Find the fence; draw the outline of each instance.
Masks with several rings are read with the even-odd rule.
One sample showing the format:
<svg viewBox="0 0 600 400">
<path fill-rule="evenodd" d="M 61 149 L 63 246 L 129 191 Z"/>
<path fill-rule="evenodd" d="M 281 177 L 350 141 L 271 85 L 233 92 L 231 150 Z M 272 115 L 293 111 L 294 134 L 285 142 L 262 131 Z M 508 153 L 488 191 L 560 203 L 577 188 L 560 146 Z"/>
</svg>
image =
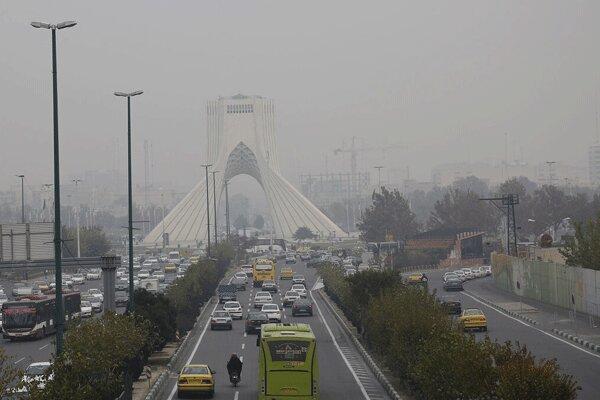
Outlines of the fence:
<svg viewBox="0 0 600 400">
<path fill-rule="evenodd" d="M 572 267 L 552 262 L 528 260 L 495 253 L 492 256 L 492 269 L 496 285 L 503 289 L 524 297 L 584 313 L 596 317 L 600 317 L 600 271 L 576 267 Z"/>
</svg>

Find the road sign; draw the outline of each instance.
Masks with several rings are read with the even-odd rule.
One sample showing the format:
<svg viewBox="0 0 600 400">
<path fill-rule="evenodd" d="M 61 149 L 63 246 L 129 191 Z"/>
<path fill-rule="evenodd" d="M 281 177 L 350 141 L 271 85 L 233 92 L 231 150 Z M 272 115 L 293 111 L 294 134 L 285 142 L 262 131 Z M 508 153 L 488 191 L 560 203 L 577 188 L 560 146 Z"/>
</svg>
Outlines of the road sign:
<svg viewBox="0 0 600 400">
<path fill-rule="evenodd" d="M 37 223 L 13 224 L 0 224 L 0 262 L 17 262 L 41 260 L 54 258 L 54 235 L 52 222 L 41 222 Z"/>
</svg>

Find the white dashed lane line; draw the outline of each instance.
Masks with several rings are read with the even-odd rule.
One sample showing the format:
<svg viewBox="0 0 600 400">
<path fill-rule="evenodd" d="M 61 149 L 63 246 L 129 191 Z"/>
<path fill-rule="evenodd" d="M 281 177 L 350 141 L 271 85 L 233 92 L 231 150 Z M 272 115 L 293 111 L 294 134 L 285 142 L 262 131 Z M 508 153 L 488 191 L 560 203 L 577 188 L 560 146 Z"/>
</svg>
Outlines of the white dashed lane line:
<svg viewBox="0 0 600 400">
<path fill-rule="evenodd" d="M 25 357 L 23 357 L 13 363 L 15 364 L 15 365 L 20 363 L 21 361 L 25 360 Z"/>
</svg>

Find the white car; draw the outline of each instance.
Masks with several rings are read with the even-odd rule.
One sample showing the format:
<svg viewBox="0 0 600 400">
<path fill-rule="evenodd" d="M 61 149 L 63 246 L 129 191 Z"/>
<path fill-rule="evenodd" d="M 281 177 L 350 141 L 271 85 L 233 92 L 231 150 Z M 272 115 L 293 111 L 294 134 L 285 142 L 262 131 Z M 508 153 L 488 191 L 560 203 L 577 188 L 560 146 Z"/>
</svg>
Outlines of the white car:
<svg viewBox="0 0 600 400">
<path fill-rule="evenodd" d="M 246 285 L 248 282 L 248 278 L 246 273 L 244 272 L 238 272 L 234 275 L 234 279 L 237 279 L 244 282 Z"/>
<path fill-rule="evenodd" d="M 85 318 L 92 317 L 93 313 L 93 311 L 92 306 L 90 302 L 82 299 L 81 304 L 81 312 L 80 314 L 82 318 Z"/>
<path fill-rule="evenodd" d="M 164 282 L 165 280 L 165 274 L 161 271 L 154 271 L 152 274 L 152 278 L 157 279 L 158 279 L 159 282 Z"/>
<path fill-rule="evenodd" d="M 463 270 L 457 270 L 452 272 L 463 282 L 467 280 L 467 278 Z"/>
<path fill-rule="evenodd" d="M 142 265 L 143 268 L 147 269 L 151 269 L 153 264 L 151 262 L 147 261 L 145 261 Z"/>
<path fill-rule="evenodd" d="M 307 291 L 304 285 L 302 284 L 294 284 L 293 286 L 292 284 L 291 291 L 297 292 L 300 296 L 302 298 L 306 298 L 307 296 Z"/>
<path fill-rule="evenodd" d="M 485 273 L 486 276 L 490 276 L 492 273 L 492 267 L 490 266 L 485 266 L 481 267 Z"/>
<path fill-rule="evenodd" d="M 92 288 L 88 290 L 88 296 L 93 297 L 101 300 L 100 301 L 104 300 L 103 299 L 103 295 L 100 289 L 98 289 Z"/>
<path fill-rule="evenodd" d="M 473 273 L 476 278 L 480 278 L 485 276 L 485 273 L 481 267 L 477 267 L 475 268 L 471 268 L 472 273 Z"/>
<path fill-rule="evenodd" d="M 262 312 L 266 314 L 269 320 L 269 322 L 279 322 L 280 324 L 282 317 L 281 310 L 280 310 L 278 305 L 273 303 L 267 303 L 262 306 L 261 311 Z"/>
<path fill-rule="evenodd" d="M 0 310 L 2 305 L 3 304 L 8 301 L 9 301 L 8 296 L 6 294 L 2 293 L 1 295 L 0 293 Z"/>
<path fill-rule="evenodd" d="M 223 310 L 228 312 L 234 320 L 235 319 L 240 319 L 243 317 L 243 313 L 242 308 L 239 302 L 237 301 L 226 301 L 223 306 Z"/>
<path fill-rule="evenodd" d="M 137 276 L 139 280 L 140 279 L 146 279 L 150 277 L 150 273 L 149 270 L 145 269 L 139 271 Z"/>
<path fill-rule="evenodd" d="M 127 270 L 124 268 L 118 268 L 116 271 L 116 278 L 120 278 L 123 277 L 127 275 Z M 88 279 L 90 279 L 89 277 Z"/>
<path fill-rule="evenodd" d="M 456 279 L 460 279 L 459 276 L 452 272 L 445 272 L 442 278 L 445 283 L 448 279 L 452 279 L 452 278 Z"/>
<path fill-rule="evenodd" d="M 83 284 L 85 281 L 85 277 L 83 274 L 79 273 L 75 274 L 72 277 L 73 284 Z"/>
<path fill-rule="evenodd" d="M 51 363 L 46 361 L 44 362 L 36 362 L 31 364 L 27 367 L 21 380 L 21 387 L 16 391 L 19 393 L 28 393 L 28 386 L 34 382 L 39 389 L 44 389 L 46 383 L 45 372 L 50 367 Z M 47 379 L 52 380 L 54 375 L 50 374 Z"/>
<path fill-rule="evenodd" d="M 286 307 L 290 307 L 292 306 L 294 301 L 300 299 L 300 295 L 298 292 L 289 290 L 285 294 L 283 300 L 283 306 Z"/>
<path fill-rule="evenodd" d="M 293 275 L 292 282 L 294 284 L 305 284 L 306 281 L 304 276 L 302 275 Z"/>
<path fill-rule="evenodd" d="M 260 292 L 257 292 L 254 298 L 254 307 L 257 308 L 262 308 L 263 305 L 268 303 L 272 303 L 272 297 L 270 293 L 268 292 L 262 291 L 258 291 Z"/>
<path fill-rule="evenodd" d="M 101 277 L 101 272 L 98 270 L 91 270 L 87 272 L 86 277 L 89 280 L 99 280 Z"/>
<path fill-rule="evenodd" d="M 475 277 L 471 269 L 472 268 L 463 268 L 460 270 L 462 270 L 466 277 L 466 279 L 470 280 L 475 278 Z"/>
</svg>

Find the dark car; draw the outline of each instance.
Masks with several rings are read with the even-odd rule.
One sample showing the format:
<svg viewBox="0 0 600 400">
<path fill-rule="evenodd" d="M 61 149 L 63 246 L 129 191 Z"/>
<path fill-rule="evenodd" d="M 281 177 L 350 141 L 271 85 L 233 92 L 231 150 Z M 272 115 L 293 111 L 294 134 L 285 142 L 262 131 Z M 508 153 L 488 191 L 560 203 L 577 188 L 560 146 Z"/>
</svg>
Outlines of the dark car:
<svg viewBox="0 0 600 400">
<path fill-rule="evenodd" d="M 127 306 L 128 300 L 128 296 L 127 292 L 123 291 L 116 291 L 115 294 L 115 304 L 118 308 L 119 307 Z"/>
<path fill-rule="evenodd" d="M 219 300 L 220 303 L 224 303 L 228 301 L 236 301 L 237 299 L 237 294 L 236 296 L 237 289 L 236 285 L 230 284 L 226 284 L 228 285 L 219 285 L 217 289 L 218 296 Z"/>
<path fill-rule="evenodd" d="M 461 303 L 457 298 L 450 296 L 446 296 L 441 299 L 441 305 L 444 310 L 450 315 L 460 315 L 462 312 L 462 308 Z"/>
<path fill-rule="evenodd" d="M 292 306 L 292 316 L 303 315 L 307 315 L 312 316 L 313 314 L 312 303 L 310 300 L 306 299 L 299 299 L 295 301 L 294 302 Z"/>
<path fill-rule="evenodd" d="M 129 286 L 127 283 L 123 282 L 119 282 L 115 284 L 115 291 L 123 291 L 128 292 L 129 288 Z"/>
<path fill-rule="evenodd" d="M 249 312 L 247 315 L 245 325 L 245 331 L 247 334 L 260 332 L 262 324 L 269 322 L 268 318 L 266 314 L 262 312 Z"/>
<path fill-rule="evenodd" d="M 451 278 L 444 282 L 443 286 L 444 290 L 449 291 L 462 291 L 463 289 L 463 285 L 461 280 L 456 278 Z"/>
<path fill-rule="evenodd" d="M 273 293 L 277 293 L 278 291 L 277 285 L 276 285 L 274 281 L 264 281 L 262 284 L 262 290 L 265 291 Z"/>
</svg>

